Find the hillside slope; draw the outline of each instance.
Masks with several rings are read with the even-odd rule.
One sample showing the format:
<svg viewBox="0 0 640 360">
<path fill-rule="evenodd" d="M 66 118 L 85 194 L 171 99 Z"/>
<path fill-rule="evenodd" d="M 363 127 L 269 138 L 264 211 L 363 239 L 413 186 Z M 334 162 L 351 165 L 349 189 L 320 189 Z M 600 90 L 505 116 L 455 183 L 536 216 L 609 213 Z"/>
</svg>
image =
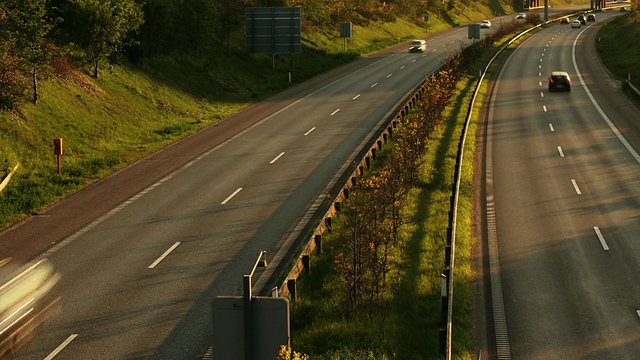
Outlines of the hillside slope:
<svg viewBox="0 0 640 360">
<path fill-rule="evenodd" d="M 0 111 L 0 179 L 19 165 L 9 184 L 0 194 L 0 231 L 43 207 L 178 139 L 197 131 L 251 104 L 333 68 L 386 47 L 431 33 L 499 14 L 516 12 L 510 3 L 491 0 L 478 2 L 460 1 L 444 16 L 430 15 L 428 24 L 421 19 L 398 19 L 393 22 L 370 21 L 362 25 L 354 24 L 353 37 L 349 39 L 347 49 L 337 30 L 303 29 L 303 52 L 295 55 L 249 55 L 243 52 L 243 38 L 238 34 L 233 41 L 236 46 L 229 56 L 223 47 L 198 59 L 182 56 L 155 58 L 136 65 L 120 64 L 104 68 L 99 79 L 92 78 L 88 68 L 77 68 L 67 61 L 59 59 L 53 63 L 54 75 L 41 83 L 39 105 L 24 103 L 15 112 Z M 59 176 L 52 143 L 54 138 L 62 138 L 64 154 L 61 158 L 61 172 Z"/>
</svg>

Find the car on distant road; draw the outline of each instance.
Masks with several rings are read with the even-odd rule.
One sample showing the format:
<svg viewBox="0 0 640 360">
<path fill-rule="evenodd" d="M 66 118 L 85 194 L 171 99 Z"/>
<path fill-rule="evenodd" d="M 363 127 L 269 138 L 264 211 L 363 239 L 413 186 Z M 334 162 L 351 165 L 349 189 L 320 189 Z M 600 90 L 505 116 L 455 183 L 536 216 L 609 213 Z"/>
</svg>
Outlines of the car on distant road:
<svg viewBox="0 0 640 360">
<path fill-rule="evenodd" d="M 591 21 L 595 22 L 596 20 L 595 14 L 588 14 L 586 18 L 587 21 Z"/>
<path fill-rule="evenodd" d="M 552 71 L 548 78 L 549 80 L 548 88 L 550 92 L 554 90 L 560 90 L 571 91 L 571 81 L 568 73 L 561 71 Z"/>
<path fill-rule="evenodd" d="M 524 13 L 518 13 L 515 18 L 518 19 L 526 19 L 526 14 Z"/>
<path fill-rule="evenodd" d="M 483 28 L 491 28 L 492 26 L 491 22 L 488 20 L 482 20 L 480 23 L 480 27 Z"/>
<path fill-rule="evenodd" d="M 569 24 L 570 22 L 569 18 L 567 17 L 563 17 L 562 19 L 561 17 L 560 23 L 563 24 Z"/>
<path fill-rule="evenodd" d="M 573 20 L 571 24 L 571 27 L 574 28 L 580 28 L 581 26 L 581 22 L 578 20 Z"/>
<path fill-rule="evenodd" d="M 411 42 L 409 46 L 409 52 L 424 52 L 426 49 L 426 42 L 427 41 L 423 40 L 416 39 Z"/>
<path fill-rule="evenodd" d="M 621 7 L 620 10 L 620 12 L 627 12 L 627 9 L 625 7 Z"/>
</svg>

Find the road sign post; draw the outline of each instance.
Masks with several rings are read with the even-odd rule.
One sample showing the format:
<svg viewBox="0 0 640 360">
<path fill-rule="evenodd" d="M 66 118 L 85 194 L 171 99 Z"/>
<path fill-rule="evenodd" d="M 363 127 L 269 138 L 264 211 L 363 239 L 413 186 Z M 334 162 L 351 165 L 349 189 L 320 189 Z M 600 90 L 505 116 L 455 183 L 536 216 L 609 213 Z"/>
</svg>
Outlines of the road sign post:
<svg viewBox="0 0 640 360">
<path fill-rule="evenodd" d="M 61 155 L 63 154 L 62 139 L 63 138 L 55 138 L 54 141 L 54 153 L 57 157 L 57 167 L 58 175 L 62 174 L 61 173 Z"/>
</svg>

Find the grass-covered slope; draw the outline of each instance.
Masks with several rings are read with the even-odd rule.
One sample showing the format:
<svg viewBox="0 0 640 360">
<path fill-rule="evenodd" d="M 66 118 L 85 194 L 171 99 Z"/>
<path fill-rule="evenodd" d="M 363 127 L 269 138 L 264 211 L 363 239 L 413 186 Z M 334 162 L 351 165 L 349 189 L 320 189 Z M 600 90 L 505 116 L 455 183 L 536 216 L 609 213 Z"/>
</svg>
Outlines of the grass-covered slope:
<svg viewBox="0 0 640 360">
<path fill-rule="evenodd" d="M 176 140 L 213 123 L 253 103 L 276 93 L 290 86 L 289 77 L 293 69 L 292 82 L 300 82 L 359 57 L 391 45 L 426 35 L 427 27 L 420 19 L 399 19 L 393 22 L 371 21 L 364 25 L 355 25 L 346 51 L 338 29 L 303 29 L 303 51 L 292 59 L 291 55 L 249 55 L 243 52 L 244 42 L 242 35 L 236 35 L 229 54 L 223 45 L 197 59 L 179 56 L 150 59 L 137 65 L 123 64 L 105 67 L 97 80 L 89 76 L 89 69 L 75 66 L 64 60 L 55 61 L 51 77 L 40 82 L 40 97 L 37 107 L 25 101 L 15 112 L 0 111 L 0 181 L 19 164 L 9 184 L 0 194 L 0 230 L 45 206 L 130 163 Z M 491 16 L 495 11 L 489 4 L 467 3 L 461 2 L 443 18 L 431 14 L 427 31 L 432 32 Z M 53 138 L 63 138 L 62 175 L 58 176 L 53 147 Z M 514 12 L 508 5 L 502 4 L 499 8 Z"/>
<path fill-rule="evenodd" d="M 629 13 L 613 20 L 599 30 L 596 46 L 604 64 L 615 77 L 621 80 L 626 80 L 630 73 L 632 82 L 636 87 L 640 87 L 640 47 L 637 42 L 640 37 L 640 18 L 634 14 Z"/>
</svg>

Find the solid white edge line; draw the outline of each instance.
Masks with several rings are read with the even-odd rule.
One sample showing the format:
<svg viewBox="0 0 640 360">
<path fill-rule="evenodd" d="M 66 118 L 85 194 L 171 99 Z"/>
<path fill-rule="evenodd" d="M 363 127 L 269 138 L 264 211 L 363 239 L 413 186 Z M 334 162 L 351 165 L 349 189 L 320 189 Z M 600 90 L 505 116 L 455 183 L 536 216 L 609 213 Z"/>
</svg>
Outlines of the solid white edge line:
<svg viewBox="0 0 640 360">
<path fill-rule="evenodd" d="M 561 157 L 565 157 L 564 153 L 561 147 L 562 146 L 557 146 L 558 152 Z"/>
<path fill-rule="evenodd" d="M 275 163 L 275 162 L 285 154 L 285 152 L 281 152 L 280 154 L 273 159 L 270 163 L 271 164 Z"/>
<path fill-rule="evenodd" d="M 580 189 L 575 179 L 571 179 L 571 181 L 575 190 L 578 195 L 581 195 L 582 194 Z"/>
<path fill-rule="evenodd" d="M 317 128 L 315 127 L 313 127 L 305 133 L 304 132 L 304 136 L 306 136 L 312 132 Z"/>
<path fill-rule="evenodd" d="M 229 200 L 230 200 L 236 195 L 244 188 L 241 187 L 236 190 L 224 200 L 221 204 L 222 205 L 226 204 Z"/>
<path fill-rule="evenodd" d="M 604 250 L 608 251 L 609 249 L 609 248 L 600 230 L 597 226 L 593 227 L 593 228 Z"/>
<path fill-rule="evenodd" d="M 176 242 L 157 259 L 147 268 L 152 269 L 156 266 L 178 246 L 180 245 L 180 242 Z"/>
<path fill-rule="evenodd" d="M 588 88 L 579 70 L 576 59 L 576 48 L 577 42 L 581 34 L 589 27 L 587 27 L 580 32 L 576 38 L 573 43 L 572 52 L 572 59 L 575 71 L 580 81 L 582 86 L 593 104 L 601 116 L 619 140 L 637 162 L 640 163 L 640 156 L 632 147 L 626 139 L 620 132 L 617 128 L 604 112 L 601 108 L 592 94 Z"/>
<path fill-rule="evenodd" d="M 496 350 L 498 359 L 511 359 L 511 354 L 509 341 L 508 330 L 502 285 L 500 266 L 497 227 L 497 220 L 493 186 L 494 179 L 493 178 L 493 116 L 495 109 L 496 100 L 504 70 L 508 65 L 511 60 L 514 53 L 518 51 L 517 47 L 507 59 L 498 73 L 498 78 L 491 96 L 487 123 L 485 156 L 486 180 L 486 213 L 487 237 L 489 264 L 489 272 L 491 291 L 491 302 L 494 314 L 493 320 L 494 326 L 494 334 L 496 338 Z"/>
<path fill-rule="evenodd" d="M 79 335 L 77 334 L 72 334 L 44 359 L 45 360 L 50 360 L 52 359 L 59 353 L 72 341 Z"/>
</svg>

